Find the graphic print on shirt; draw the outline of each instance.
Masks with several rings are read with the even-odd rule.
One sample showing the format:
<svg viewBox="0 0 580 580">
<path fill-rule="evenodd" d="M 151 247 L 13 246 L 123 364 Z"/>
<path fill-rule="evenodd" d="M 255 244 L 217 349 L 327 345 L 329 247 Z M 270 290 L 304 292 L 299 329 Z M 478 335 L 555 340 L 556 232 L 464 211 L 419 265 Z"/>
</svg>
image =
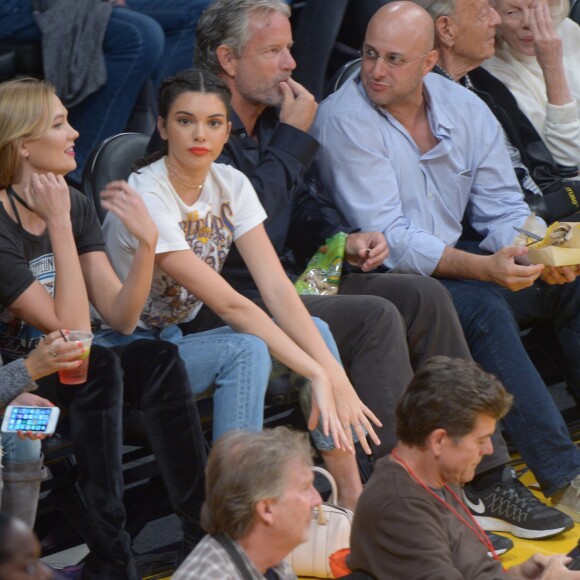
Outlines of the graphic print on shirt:
<svg viewBox="0 0 580 580">
<path fill-rule="evenodd" d="M 181 221 L 179 225 L 183 232 L 186 240 L 196 256 L 203 260 L 209 267 L 220 273 L 233 241 L 233 212 L 229 203 L 221 203 L 219 215 L 212 213 L 211 207 L 203 217 L 195 210 L 186 215 L 186 219 Z M 142 314 L 141 318 L 148 326 L 163 327 L 191 320 L 201 307 L 202 303 L 196 296 L 189 292 L 166 274 L 153 280 L 149 298 Z"/>
<path fill-rule="evenodd" d="M 5 362 L 26 356 L 36 345 L 41 336 L 42 332 L 13 315 L 8 308 L 3 308 L 0 312 L 0 351 Z M 54 298 L 55 272 L 54 255 L 50 253 L 37 257 L 29 263 L 29 268 L 34 276 L 46 290 L 50 296 Z"/>
</svg>

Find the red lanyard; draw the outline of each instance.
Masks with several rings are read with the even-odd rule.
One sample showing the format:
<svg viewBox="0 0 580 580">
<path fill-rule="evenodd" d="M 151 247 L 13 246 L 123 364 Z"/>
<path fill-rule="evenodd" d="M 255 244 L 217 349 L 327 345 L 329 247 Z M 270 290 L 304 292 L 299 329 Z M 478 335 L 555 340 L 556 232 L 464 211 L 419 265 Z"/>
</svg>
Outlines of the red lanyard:
<svg viewBox="0 0 580 580">
<path fill-rule="evenodd" d="M 441 503 L 448 509 L 465 525 L 473 532 L 480 542 L 484 544 L 495 560 L 500 561 L 489 539 L 468 509 L 454 491 L 445 483 L 444 487 L 452 496 L 466 513 L 473 524 L 471 524 L 452 506 L 420 480 L 411 469 L 398 455 L 393 448 L 391 454 L 406 470 L 413 479 L 434 498 Z"/>
</svg>

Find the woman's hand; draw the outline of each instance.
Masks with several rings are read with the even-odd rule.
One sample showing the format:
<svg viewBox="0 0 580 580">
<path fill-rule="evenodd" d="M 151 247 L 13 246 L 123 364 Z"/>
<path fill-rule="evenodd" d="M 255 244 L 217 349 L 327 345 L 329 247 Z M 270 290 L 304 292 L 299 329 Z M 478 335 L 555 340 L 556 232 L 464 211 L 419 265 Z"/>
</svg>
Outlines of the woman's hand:
<svg viewBox="0 0 580 580">
<path fill-rule="evenodd" d="M 41 338 L 36 348 L 25 359 L 24 364 L 31 378 L 35 381 L 43 377 L 54 373 L 58 371 L 73 369 L 81 366 L 82 360 L 77 359 L 84 353 L 84 348 L 80 342 L 67 342 L 63 339 L 60 331 L 55 331 Z M 63 332 L 66 337 L 69 331 L 63 330 Z"/>
<path fill-rule="evenodd" d="M 125 181 L 121 180 L 109 182 L 105 189 L 100 193 L 102 206 L 116 215 L 126 227 L 130 234 L 134 236 L 140 243 L 147 243 L 154 249 L 156 245 L 158 236 L 158 230 L 147 209 L 141 195 L 137 192 Z"/>
<path fill-rule="evenodd" d="M 562 41 L 554 28 L 548 6 L 542 2 L 538 2 L 530 11 L 530 30 L 534 39 L 534 49 L 537 60 L 544 77 L 548 102 L 553 105 L 560 106 L 570 103 L 573 99 L 569 86 L 564 67 Z"/>
<path fill-rule="evenodd" d="M 375 444 L 380 445 L 380 440 L 375 432 L 371 422 L 380 427 L 383 425 L 370 409 L 361 401 L 352 385 L 342 367 L 338 366 L 336 372 L 331 377 L 333 388 L 333 396 L 340 424 L 346 435 L 350 449 L 354 452 L 351 427 L 353 428 L 365 453 L 371 455 L 371 450 L 366 439 L 364 428 Z"/>
<path fill-rule="evenodd" d="M 16 397 L 8 404 L 18 406 L 54 407 L 53 403 L 47 399 L 41 397 L 30 393 L 22 393 Z M 43 439 L 48 436 L 47 434 L 30 431 L 18 431 L 17 434 L 19 438 L 23 440 L 27 438 L 32 440 Z"/>
<path fill-rule="evenodd" d="M 63 222 L 70 223 L 70 216 L 71 206 L 69 189 L 63 177 L 63 176 L 50 173 L 43 174 L 33 173 L 31 178 L 30 185 L 23 193 L 24 198 L 29 207 L 49 226 L 54 225 L 61 225 Z"/>
<path fill-rule="evenodd" d="M 330 434 L 337 449 L 343 449 L 350 452 L 354 452 L 352 445 L 352 437 L 347 436 L 338 416 L 335 403 L 331 384 L 329 379 L 325 372 L 321 370 L 321 374 L 311 378 L 312 398 L 311 404 L 312 408 L 310 416 L 308 419 L 308 427 L 311 431 L 316 428 L 319 417 L 321 420 L 323 433 L 327 436 Z"/>
<path fill-rule="evenodd" d="M 549 67 L 562 66 L 563 59 L 562 42 L 554 28 L 548 6 L 544 2 L 539 2 L 530 9 L 530 27 L 534 40 L 534 49 L 538 63 L 543 70 Z"/>
</svg>

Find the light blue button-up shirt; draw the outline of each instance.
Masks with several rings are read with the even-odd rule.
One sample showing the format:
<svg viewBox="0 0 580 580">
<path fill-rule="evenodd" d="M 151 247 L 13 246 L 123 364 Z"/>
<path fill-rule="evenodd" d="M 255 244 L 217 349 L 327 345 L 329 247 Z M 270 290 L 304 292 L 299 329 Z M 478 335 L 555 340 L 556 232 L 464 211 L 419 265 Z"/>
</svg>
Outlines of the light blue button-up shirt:
<svg viewBox="0 0 580 580">
<path fill-rule="evenodd" d="M 530 211 L 525 202 L 505 146 L 500 125 L 485 103 L 469 90 L 438 75 L 431 73 L 424 78 L 424 93 L 430 125 L 438 143 L 432 150 L 422 154 L 404 126 L 385 110 L 374 106 L 367 97 L 359 77 L 350 80 L 320 105 L 311 133 L 321 144 L 313 170 L 352 226 L 368 231 L 382 231 L 388 242 L 391 254 L 384 264 L 395 271 L 432 275 L 446 246 L 455 246 L 462 232 L 461 222 L 465 213 L 471 224 L 483 237 L 480 248 L 492 252 L 512 243 L 516 234 L 512 226 L 522 226 Z"/>
</svg>

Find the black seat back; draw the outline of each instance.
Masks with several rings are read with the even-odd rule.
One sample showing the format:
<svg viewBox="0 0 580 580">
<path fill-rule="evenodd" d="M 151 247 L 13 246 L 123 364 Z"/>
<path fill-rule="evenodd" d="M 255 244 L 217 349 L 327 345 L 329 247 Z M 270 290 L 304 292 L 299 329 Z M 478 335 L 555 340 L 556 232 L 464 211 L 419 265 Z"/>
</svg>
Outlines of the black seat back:
<svg viewBox="0 0 580 580">
<path fill-rule="evenodd" d="M 92 201 L 101 224 L 106 216 L 106 210 L 101 206 L 100 193 L 111 180 L 127 179 L 132 171 L 133 164 L 146 155 L 146 148 L 149 141 L 149 136 L 139 133 L 122 133 L 113 136 L 102 142 L 91 155 L 86 163 L 83 173 L 83 179 L 82 188 L 85 194 Z"/>
<path fill-rule="evenodd" d="M 332 77 L 328 85 L 326 95 L 328 96 L 337 90 L 348 80 L 360 72 L 361 64 L 361 58 L 359 57 L 344 64 Z"/>
</svg>

